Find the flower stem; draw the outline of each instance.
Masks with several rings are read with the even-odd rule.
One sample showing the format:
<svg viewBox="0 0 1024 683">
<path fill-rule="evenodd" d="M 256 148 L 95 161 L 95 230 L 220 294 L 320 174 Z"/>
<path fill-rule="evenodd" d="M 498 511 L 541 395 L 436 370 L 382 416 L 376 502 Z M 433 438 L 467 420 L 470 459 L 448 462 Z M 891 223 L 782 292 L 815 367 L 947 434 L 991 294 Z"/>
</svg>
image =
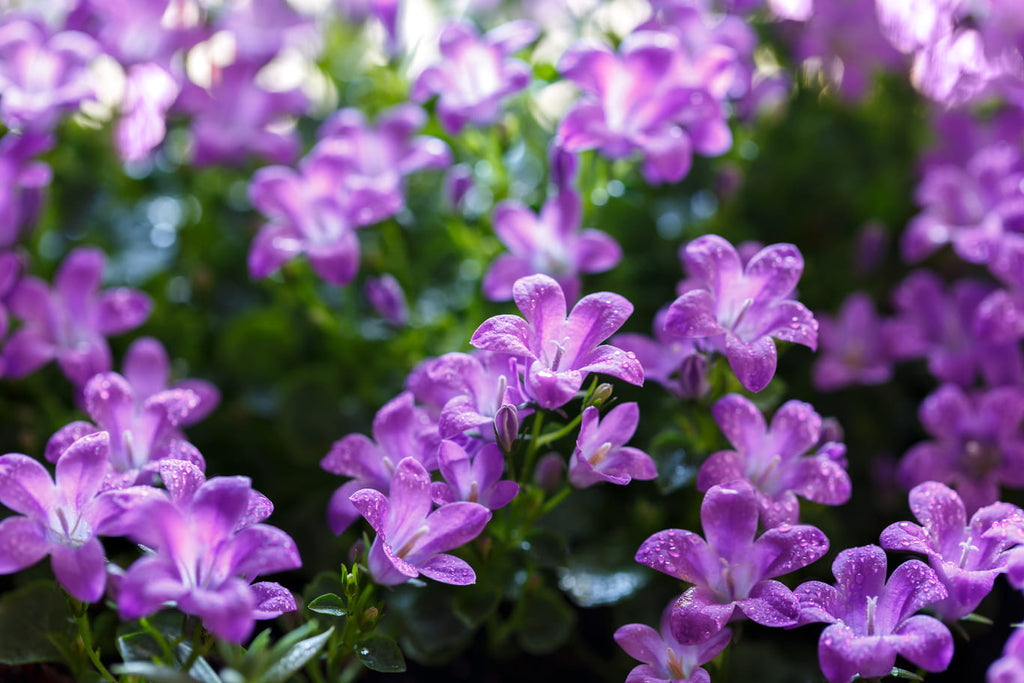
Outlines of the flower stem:
<svg viewBox="0 0 1024 683">
<path fill-rule="evenodd" d="M 84 650 L 92 665 L 104 680 L 116 683 L 117 679 L 105 666 L 102 662 L 99 655 L 99 649 L 94 647 L 91 630 L 87 612 L 87 605 L 68 595 L 68 600 L 75 618 L 77 628 Z"/>
<path fill-rule="evenodd" d="M 540 431 L 543 424 L 544 413 L 540 410 L 537 410 L 534 415 L 532 431 L 519 481 L 524 484 L 528 482 L 536 456 L 540 446 Z"/>
</svg>

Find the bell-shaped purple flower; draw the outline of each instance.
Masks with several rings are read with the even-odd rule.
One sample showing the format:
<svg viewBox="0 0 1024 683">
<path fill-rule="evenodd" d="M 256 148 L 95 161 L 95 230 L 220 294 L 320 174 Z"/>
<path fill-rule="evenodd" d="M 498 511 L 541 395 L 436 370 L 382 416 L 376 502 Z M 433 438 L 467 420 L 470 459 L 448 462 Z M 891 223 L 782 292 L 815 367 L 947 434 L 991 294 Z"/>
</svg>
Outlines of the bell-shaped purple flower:
<svg viewBox="0 0 1024 683">
<path fill-rule="evenodd" d="M 444 440 L 439 447 L 438 460 L 444 482 L 434 482 L 430 485 L 433 502 L 441 506 L 460 501 L 479 503 L 490 510 L 495 510 L 505 506 L 518 494 L 519 486 L 515 481 L 501 479 L 505 462 L 504 456 L 496 443 L 484 444 L 472 457 L 456 442 Z"/>
<path fill-rule="evenodd" d="M 601 419 L 597 407 L 589 406 L 584 410 L 575 448 L 570 458 L 568 472 L 569 481 L 575 488 L 584 488 L 604 482 L 622 485 L 628 484 L 632 479 L 649 480 L 657 476 L 656 466 L 650 456 L 636 448 L 624 446 L 634 435 L 639 419 L 638 404 L 630 402 L 615 406 Z"/>
<path fill-rule="evenodd" d="M 695 645 L 680 644 L 671 633 L 671 605 L 663 613 L 659 632 L 644 624 L 630 624 L 620 627 L 614 634 L 615 642 L 632 657 L 644 663 L 631 670 L 625 683 L 710 683 L 711 679 L 707 671 L 700 666 L 714 659 L 730 642 L 731 630 L 723 629 L 706 641 Z"/>
<path fill-rule="evenodd" d="M 720 451 L 713 454 L 703 463 L 698 473 L 697 488 L 704 492 L 713 486 L 739 479 L 747 480 L 755 490 L 762 523 L 767 528 L 796 523 L 799 517 L 798 496 L 827 505 L 841 505 L 849 499 L 851 492 L 851 481 L 845 469 L 844 447 L 840 444 L 830 443 L 813 454 L 804 456 L 820 442 L 822 420 L 810 404 L 798 401 L 788 401 L 777 410 L 769 428 L 755 405 L 740 394 L 730 394 L 717 401 L 711 410 L 714 419 L 736 450 Z"/>
<path fill-rule="evenodd" d="M 944 385 L 924 400 L 919 411 L 919 417 L 926 430 L 936 438 L 914 445 L 903 457 L 899 466 L 899 478 L 906 489 L 930 480 L 949 484 L 956 489 L 969 515 L 1000 499 L 999 486 L 1024 487 L 1024 438 L 1019 427 L 1024 416 L 1024 393 L 1016 387 L 1002 387 L 968 395 L 954 385 Z"/>
<path fill-rule="evenodd" d="M 444 552 L 462 545 L 477 537 L 491 517 L 491 512 L 485 506 L 471 502 L 456 502 L 445 505 L 432 512 L 430 475 L 416 459 L 406 457 L 396 468 L 389 497 L 373 489 L 364 489 L 352 494 L 351 501 L 377 533 L 368 556 L 368 567 L 376 582 L 382 585 L 396 585 L 422 574 L 444 583 L 463 585 L 475 583 L 475 572 L 464 560 Z"/>
<path fill-rule="evenodd" d="M 941 483 L 930 481 L 914 487 L 909 494 L 910 507 L 920 526 L 907 521 L 890 525 L 881 533 L 880 544 L 885 549 L 918 552 L 927 555 L 929 563 L 948 592 L 948 597 L 933 604 L 931 609 L 948 622 L 969 615 L 991 591 L 997 575 L 1005 572 L 1011 549 L 1024 531 L 1024 511 L 1011 504 L 998 502 L 975 511 L 968 525 L 964 505 L 957 493 Z M 1014 527 L 1016 534 L 1009 533 L 1009 527 Z"/>
<path fill-rule="evenodd" d="M 510 315 L 500 315 L 488 319 L 474 332 L 471 342 L 475 347 L 525 358 L 528 365 L 525 380 L 525 389 L 542 408 L 555 409 L 567 403 L 581 387 L 585 376 L 592 371 L 607 374 L 638 386 L 643 384 L 643 369 L 634 355 L 610 345 L 599 345 L 619 328 L 632 312 L 633 305 L 620 295 L 604 292 L 587 295 L 577 302 L 567 317 L 565 296 L 557 281 L 545 275 L 535 275 L 519 279 L 513 287 L 514 300 L 526 319 Z"/>
<path fill-rule="evenodd" d="M 621 249 L 616 241 L 605 233 L 594 229 L 579 230 L 582 217 L 580 196 L 571 190 L 564 190 L 546 201 L 538 216 L 516 200 L 504 200 L 495 207 L 493 218 L 494 231 L 509 251 L 498 256 L 485 274 L 482 285 L 485 296 L 493 302 L 512 299 L 512 286 L 517 279 L 537 273 L 548 274 L 560 283 L 567 300 L 576 301 L 580 291 L 579 273 L 596 273 L 612 269 L 621 259 Z"/>
<path fill-rule="evenodd" d="M 831 316 L 821 315 L 817 316 L 819 324 L 819 357 L 814 364 L 812 378 L 815 388 L 821 391 L 831 391 L 855 384 L 874 385 L 886 383 L 892 377 L 892 361 L 881 322 L 878 317 L 873 302 L 866 294 L 858 292 L 851 295 L 844 301 L 835 320 Z"/>
<path fill-rule="evenodd" d="M 102 597 L 106 583 L 106 559 L 98 535 L 121 535 L 123 531 L 121 516 L 149 496 L 150 487 L 138 487 L 103 493 L 101 489 L 107 470 L 108 434 L 101 432 L 75 441 L 56 464 L 56 482 L 38 461 L 26 455 L 13 453 L 0 456 L 0 503 L 20 514 L 0 520 L 0 574 L 8 574 L 26 568 L 49 554 L 56 579 L 73 597 L 85 602 L 95 602 Z"/>
<path fill-rule="evenodd" d="M 701 505 L 701 521 L 707 540 L 688 530 L 672 529 L 661 531 L 648 538 L 636 553 L 635 561 L 694 585 L 677 599 L 672 609 L 671 624 L 673 637 L 681 644 L 695 644 L 706 641 L 720 631 L 737 610 L 752 620 L 766 626 L 783 627 L 796 625 L 799 614 L 798 601 L 792 591 L 773 578 L 806 566 L 820 558 L 828 550 L 828 540 L 818 528 L 807 525 L 783 525 L 770 529 L 755 540 L 758 523 L 758 506 L 754 490 L 746 481 L 738 480 L 726 485 L 711 487 Z"/>
<path fill-rule="evenodd" d="M 33 277 L 23 277 L 10 296 L 9 305 L 11 312 L 22 321 L 22 326 L 12 334 L 3 351 L 8 376 L 18 378 L 30 374 L 55 357 L 64 373 L 76 386 L 81 387 L 96 373 L 110 371 L 111 355 L 105 337 L 120 334 L 139 326 L 149 315 L 153 304 L 148 296 L 136 290 L 124 288 L 99 291 L 105 264 L 105 255 L 99 249 L 77 248 L 68 255 L 57 270 L 52 291 L 43 281 Z"/>
<path fill-rule="evenodd" d="M 440 37 L 441 63 L 429 67 L 420 74 L 412 86 L 410 97 L 415 102 L 422 102 L 438 94 L 437 113 L 445 130 L 455 135 L 468 123 L 475 126 L 488 126 L 500 119 L 502 102 L 507 97 L 524 89 L 531 81 L 532 71 L 527 64 L 510 56 L 535 41 L 540 31 L 532 22 L 520 20 L 503 24 L 481 36 L 473 25 L 464 21 L 451 22 L 445 26 Z"/>
<path fill-rule="evenodd" d="M 761 391 L 774 376 L 777 360 L 777 352 L 773 338 L 798 343 L 816 350 L 818 325 L 811 312 L 802 304 L 791 298 L 804 266 L 800 252 L 791 244 L 771 245 L 756 253 L 744 267 L 735 248 L 718 235 L 705 235 L 689 243 L 682 256 L 689 278 L 686 291 L 671 304 L 664 325 L 669 334 L 685 339 L 699 340 L 708 349 L 724 353 L 741 384 L 750 391 Z"/>
<path fill-rule="evenodd" d="M 412 393 L 404 392 L 380 409 L 374 419 L 372 428 L 373 440 L 361 434 L 350 434 L 334 443 L 329 453 L 322 459 L 320 466 L 328 472 L 353 478 L 335 491 L 328 506 L 328 522 L 334 534 L 340 534 L 360 515 L 349 499 L 359 489 L 371 488 L 385 493 L 389 491 L 392 479 L 398 463 L 407 458 L 414 458 L 430 469 L 436 468 L 436 453 L 440 441 L 435 424 L 423 409 L 414 406 Z"/>
<path fill-rule="evenodd" d="M 947 592 L 933 570 L 919 560 L 910 560 L 899 566 L 886 581 L 886 553 L 876 545 L 846 549 L 839 554 L 832 567 L 837 582 L 834 587 L 818 581 L 805 582 L 795 590 L 800 599 L 801 623 L 823 622 L 831 624 L 821 633 L 818 646 L 819 663 L 828 683 L 846 683 L 858 675 L 863 678 L 884 677 L 892 670 L 898 654 L 925 670 L 936 672 L 946 670 L 953 656 L 953 640 L 948 628 L 935 618 L 923 615 L 914 616 L 920 609 L 945 597 Z"/>
</svg>

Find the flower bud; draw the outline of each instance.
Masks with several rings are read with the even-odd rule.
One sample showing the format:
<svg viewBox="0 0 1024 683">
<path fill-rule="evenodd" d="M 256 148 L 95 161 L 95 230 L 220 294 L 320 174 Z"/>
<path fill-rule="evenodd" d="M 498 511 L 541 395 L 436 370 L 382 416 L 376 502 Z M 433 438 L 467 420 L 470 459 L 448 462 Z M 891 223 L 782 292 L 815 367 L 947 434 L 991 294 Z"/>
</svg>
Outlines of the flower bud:
<svg viewBox="0 0 1024 683">
<path fill-rule="evenodd" d="M 516 406 L 505 402 L 498 410 L 494 418 L 494 428 L 497 445 L 506 456 L 512 453 L 518 441 L 518 434 L 520 425 Z"/>
<path fill-rule="evenodd" d="M 710 384 L 707 379 L 707 362 L 703 354 L 695 353 L 685 357 L 681 363 L 679 372 L 681 397 L 687 399 L 696 399 L 705 395 L 710 389 Z"/>
<path fill-rule="evenodd" d="M 376 312 L 397 328 L 404 326 L 408 320 L 408 308 L 404 292 L 396 279 L 390 274 L 386 273 L 378 278 L 368 278 L 365 287 L 365 295 Z"/>
<path fill-rule="evenodd" d="M 562 479 L 562 475 L 565 469 L 565 462 L 562 456 L 556 452 L 551 452 L 541 457 L 536 466 L 534 476 L 534 481 L 543 491 L 552 491 L 558 487 Z"/>
<path fill-rule="evenodd" d="M 584 407 L 593 406 L 597 407 L 601 405 L 610 398 L 613 392 L 613 388 L 611 384 L 607 383 L 601 383 L 593 391 Z"/>
</svg>

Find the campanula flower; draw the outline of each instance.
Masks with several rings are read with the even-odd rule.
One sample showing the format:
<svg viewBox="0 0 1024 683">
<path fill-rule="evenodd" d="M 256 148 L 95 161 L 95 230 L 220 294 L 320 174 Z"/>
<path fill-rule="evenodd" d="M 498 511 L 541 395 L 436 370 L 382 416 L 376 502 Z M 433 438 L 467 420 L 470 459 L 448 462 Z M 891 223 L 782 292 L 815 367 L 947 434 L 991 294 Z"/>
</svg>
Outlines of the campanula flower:
<svg viewBox="0 0 1024 683">
<path fill-rule="evenodd" d="M 818 314 L 820 356 L 815 362 L 812 373 L 812 380 L 815 388 L 821 391 L 831 391 L 855 384 L 874 385 L 886 383 L 892 376 L 892 361 L 882 323 L 870 298 L 862 292 L 857 292 L 845 298 L 836 317 Z"/>
<path fill-rule="evenodd" d="M 632 657 L 644 663 L 631 670 L 625 683 L 710 683 L 710 676 L 700 665 L 711 661 L 728 646 L 732 635 L 729 629 L 723 629 L 709 639 L 696 645 L 683 645 L 676 640 L 671 631 L 671 605 L 663 613 L 659 632 L 644 624 L 630 624 L 620 627 L 614 634 L 615 642 Z"/>
<path fill-rule="evenodd" d="M 519 486 L 515 481 L 501 479 L 505 462 L 504 456 L 496 443 L 484 444 L 472 457 L 457 443 L 446 440 L 441 443 L 438 453 L 438 461 L 444 482 L 431 482 L 431 495 L 434 503 L 442 506 L 458 501 L 479 503 L 490 510 L 495 510 L 505 506 L 518 494 Z"/>
<path fill-rule="evenodd" d="M 575 488 L 584 488 L 603 482 L 625 485 L 633 479 L 644 480 L 654 479 L 657 475 L 656 467 L 650 456 L 636 448 L 624 446 L 634 435 L 639 419 L 638 404 L 630 402 L 615 406 L 601 418 L 597 407 L 589 406 L 584 410 L 575 448 L 570 458 L 568 472 L 569 481 Z"/>
</svg>

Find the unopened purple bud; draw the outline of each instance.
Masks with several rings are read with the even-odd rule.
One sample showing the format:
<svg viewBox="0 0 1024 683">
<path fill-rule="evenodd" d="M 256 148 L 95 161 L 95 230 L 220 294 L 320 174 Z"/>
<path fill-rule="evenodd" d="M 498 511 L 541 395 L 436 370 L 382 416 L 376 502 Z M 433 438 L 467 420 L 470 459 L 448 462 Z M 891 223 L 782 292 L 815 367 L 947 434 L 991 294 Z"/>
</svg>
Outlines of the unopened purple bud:
<svg viewBox="0 0 1024 683">
<path fill-rule="evenodd" d="M 707 379 L 707 364 L 705 356 L 699 353 L 687 355 L 681 362 L 679 375 L 680 379 L 681 397 L 687 399 L 697 399 L 707 394 L 710 389 L 710 384 Z"/>
<path fill-rule="evenodd" d="M 460 208 L 463 200 L 473 184 L 473 172 L 470 166 L 464 163 L 452 165 L 445 173 L 443 182 L 444 196 L 450 204 L 452 209 L 456 210 Z"/>
<path fill-rule="evenodd" d="M 578 163 L 577 155 L 556 144 L 552 144 L 549 149 L 549 164 L 551 181 L 556 187 L 561 188 L 571 187 L 575 179 Z"/>
<path fill-rule="evenodd" d="M 505 402 L 497 411 L 494 418 L 494 428 L 497 445 L 505 455 L 511 454 L 517 443 L 520 424 L 516 406 Z"/>
<path fill-rule="evenodd" d="M 541 457 L 537 464 L 534 475 L 534 481 L 537 486 L 546 491 L 551 491 L 558 487 L 562 480 L 562 476 L 565 469 L 565 462 L 562 456 L 556 452 L 551 452 Z"/>
<path fill-rule="evenodd" d="M 608 383 L 600 383 L 594 390 L 590 396 L 584 407 L 585 408 L 589 406 L 599 406 L 606 402 L 612 395 L 613 391 L 612 385 Z"/>
<path fill-rule="evenodd" d="M 365 295 L 375 310 L 390 323 L 397 327 L 403 327 L 408 321 L 408 308 L 404 292 L 396 279 L 390 274 L 386 273 L 378 278 L 368 278 L 365 287 Z"/>
</svg>

